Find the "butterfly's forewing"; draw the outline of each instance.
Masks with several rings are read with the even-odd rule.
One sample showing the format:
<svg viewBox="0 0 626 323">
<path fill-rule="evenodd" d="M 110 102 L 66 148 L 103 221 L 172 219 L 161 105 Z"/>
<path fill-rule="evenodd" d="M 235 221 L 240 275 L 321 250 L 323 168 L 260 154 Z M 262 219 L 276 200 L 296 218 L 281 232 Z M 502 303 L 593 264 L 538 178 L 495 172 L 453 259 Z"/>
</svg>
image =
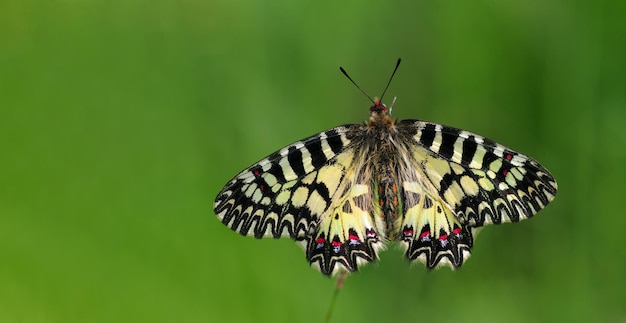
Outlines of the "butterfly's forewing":
<svg viewBox="0 0 626 323">
<path fill-rule="evenodd" d="M 406 211 L 403 218 L 401 239 L 407 248 L 406 255 L 411 260 L 419 259 L 431 268 L 444 263 L 456 269 L 468 257 L 477 228 L 493 223 L 515 222 L 531 217 L 548 204 L 556 196 L 557 184 L 551 174 L 538 163 L 530 158 L 481 136 L 451 127 L 417 120 L 404 120 L 397 123 L 397 127 L 412 135 L 413 141 L 409 146 L 413 168 L 424 180 L 419 183 L 404 181 Z"/>
<path fill-rule="evenodd" d="M 361 264 L 377 259 L 376 251 L 383 247 L 378 232 L 374 228 L 374 219 L 368 209 L 373 204 L 371 187 L 365 183 L 358 183 L 356 171 L 353 164 L 355 153 L 346 134 L 351 127 L 363 127 L 359 125 L 347 125 L 337 127 L 299 141 L 276 152 L 246 169 L 239 174 L 224 187 L 215 200 L 214 209 L 219 219 L 234 231 L 259 238 L 288 236 L 298 241 L 305 250 L 309 262 L 327 276 L 342 270 L 353 271 Z"/>
</svg>

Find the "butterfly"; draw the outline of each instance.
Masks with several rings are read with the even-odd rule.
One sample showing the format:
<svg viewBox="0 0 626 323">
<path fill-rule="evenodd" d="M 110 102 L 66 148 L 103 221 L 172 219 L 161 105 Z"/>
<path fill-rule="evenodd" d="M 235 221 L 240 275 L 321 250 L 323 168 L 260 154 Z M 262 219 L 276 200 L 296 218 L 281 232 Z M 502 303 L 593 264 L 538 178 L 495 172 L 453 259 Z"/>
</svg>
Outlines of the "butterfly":
<svg viewBox="0 0 626 323">
<path fill-rule="evenodd" d="M 485 225 L 520 221 L 531 217 L 553 200 L 557 191 L 557 183 L 551 174 L 535 160 L 489 139 L 461 129 L 421 120 L 396 120 L 391 115 L 391 110 L 378 99 L 371 99 L 370 117 L 362 124 L 349 124 L 338 126 L 298 141 L 275 152 L 242 171 L 227 183 L 215 199 L 214 211 L 221 222 L 240 234 L 257 237 L 290 237 L 303 247 L 310 265 L 326 275 L 354 272 L 363 265 L 378 259 L 378 253 L 391 243 L 400 243 L 410 261 L 418 260 L 430 268 L 441 266 L 460 267 L 469 256 L 478 230 Z M 400 63 L 399 58 L 389 83 Z M 357 84 L 341 69 L 352 83 Z"/>
</svg>

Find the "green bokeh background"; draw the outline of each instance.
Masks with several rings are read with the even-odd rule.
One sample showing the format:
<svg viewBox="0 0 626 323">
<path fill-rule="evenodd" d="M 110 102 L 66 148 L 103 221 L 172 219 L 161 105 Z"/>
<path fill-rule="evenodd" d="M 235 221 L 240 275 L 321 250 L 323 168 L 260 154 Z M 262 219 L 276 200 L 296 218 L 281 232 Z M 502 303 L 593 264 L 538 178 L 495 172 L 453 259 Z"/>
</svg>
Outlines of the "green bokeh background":
<svg viewBox="0 0 626 323">
<path fill-rule="evenodd" d="M 441 270 L 429 272 L 421 265 L 410 266 L 396 247 L 381 254 L 381 261 L 349 277 L 337 301 L 333 322 L 623 322 L 626 318 L 626 217 L 623 210 L 626 175 L 626 2 L 617 1 L 532 0 L 528 1 L 308 1 L 113 1 L 81 0 L 47 1 L 0 1 L 0 322 L 322 322 L 335 284 L 308 266 L 302 251 L 290 240 L 258 240 L 233 233 L 216 219 L 211 208 L 215 196 L 224 184 L 247 165 L 294 141 L 340 124 L 361 122 L 367 118 L 369 103 L 337 70 L 341 64 L 370 95 L 379 95 L 398 56 L 404 59 L 385 101 L 398 96 L 393 112 L 397 118 L 418 118 L 463 128 L 489 137 L 536 158 L 554 174 L 561 188 L 555 201 L 530 221 L 484 229 L 476 240 L 473 255 L 460 271 Z"/>
</svg>

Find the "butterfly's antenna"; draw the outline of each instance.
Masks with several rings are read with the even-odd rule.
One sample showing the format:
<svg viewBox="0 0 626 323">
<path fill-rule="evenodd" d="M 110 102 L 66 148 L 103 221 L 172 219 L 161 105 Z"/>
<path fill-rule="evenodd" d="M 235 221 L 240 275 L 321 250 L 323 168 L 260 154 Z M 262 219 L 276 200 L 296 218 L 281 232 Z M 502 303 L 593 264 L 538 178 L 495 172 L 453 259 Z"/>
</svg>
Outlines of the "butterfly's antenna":
<svg viewBox="0 0 626 323">
<path fill-rule="evenodd" d="M 397 62 L 391 76 L 380 97 L 380 101 L 382 101 L 383 97 L 389 86 L 399 66 L 401 62 L 401 58 L 398 58 Z"/>
<path fill-rule="evenodd" d="M 358 88 L 368 99 L 374 103 L 375 102 L 364 90 L 359 87 L 356 83 L 348 74 L 343 68 L 344 67 L 340 67 L 341 72 Z"/>
</svg>

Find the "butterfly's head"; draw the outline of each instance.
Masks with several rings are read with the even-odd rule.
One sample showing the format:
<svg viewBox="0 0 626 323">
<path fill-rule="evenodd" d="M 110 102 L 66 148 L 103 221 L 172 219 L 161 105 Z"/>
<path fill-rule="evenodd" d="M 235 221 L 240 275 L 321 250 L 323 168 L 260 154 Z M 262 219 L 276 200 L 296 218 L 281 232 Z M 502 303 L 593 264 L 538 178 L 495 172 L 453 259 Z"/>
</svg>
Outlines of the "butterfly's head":
<svg viewBox="0 0 626 323">
<path fill-rule="evenodd" d="M 373 104 L 370 108 L 370 114 L 374 115 L 372 114 L 383 115 L 388 114 L 389 111 L 386 105 L 381 102 L 379 98 L 374 98 L 373 103 Z"/>
<path fill-rule="evenodd" d="M 370 116 L 366 123 L 369 127 L 377 127 L 381 126 L 387 128 L 393 126 L 395 122 L 394 118 L 390 114 L 391 110 L 377 98 L 373 99 L 373 104 L 370 108 Z"/>
</svg>

